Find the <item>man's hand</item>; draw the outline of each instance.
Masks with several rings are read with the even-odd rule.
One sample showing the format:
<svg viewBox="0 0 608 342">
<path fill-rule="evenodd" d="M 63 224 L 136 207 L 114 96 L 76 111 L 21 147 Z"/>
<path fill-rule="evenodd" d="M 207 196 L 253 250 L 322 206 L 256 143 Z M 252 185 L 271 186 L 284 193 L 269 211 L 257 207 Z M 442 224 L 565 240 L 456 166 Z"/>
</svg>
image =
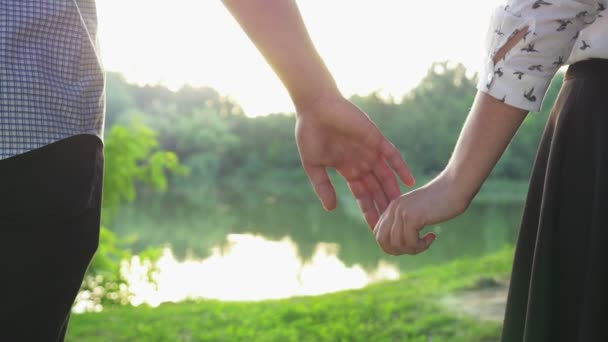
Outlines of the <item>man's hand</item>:
<svg viewBox="0 0 608 342">
<path fill-rule="evenodd" d="M 380 212 L 384 211 L 390 201 L 399 196 L 400 190 L 394 171 L 406 185 L 413 185 L 414 180 L 409 169 L 400 154 L 371 121 L 366 114 L 342 97 L 334 80 L 310 39 L 295 0 L 222 0 L 260 51 L 286 87 L 296 107 L 297 114 L 296 137 L 303 166 L 326 210 L 333 210 L 336 206 L 336 193 L 326 171 L 326 167 L 333 167 L 346 179 L 365 216 L 367 222 L 372 228 L 376 223 Z"/>
<path fill-rule="evenodd" d="M 340 96 L 333 96 L 328 99 L 320 99 L 311 104 L 297 106 L 296 140 L 303 166 L 318 196 L 326 210 L 333 210 L 337 204 L 336 193 L 327 172 L 328 167 L 335 168 L 346 180 L 364 215 L 368 225 L 372 228 L 376 225 L 380 214 L 386 209 L 390 201 L 398 197 L 401 193 L 395 172 L 407 186 L 412 186 L 415 182 L 410 170 L 399 152 L 390 141 L 386 139 L 367 115 L 349 101 Z"/>
</svg>

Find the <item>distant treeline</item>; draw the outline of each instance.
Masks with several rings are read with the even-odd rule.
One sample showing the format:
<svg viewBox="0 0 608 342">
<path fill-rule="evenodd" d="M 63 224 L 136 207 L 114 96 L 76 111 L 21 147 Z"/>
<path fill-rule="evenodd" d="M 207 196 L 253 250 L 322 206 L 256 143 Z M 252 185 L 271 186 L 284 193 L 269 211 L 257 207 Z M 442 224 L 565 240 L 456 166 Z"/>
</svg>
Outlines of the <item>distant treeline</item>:
<svg viewBox="0 0 608 342">
<path fill-rule="evenodd" d="M 190 168 L 189 177 L 180 176 L 170 180 L 169 192 L 162 196 L 199 205 L 203 202 L 214 203 L 230 200 L 240 192 L 261 191 L 272 194 L 288 194 L 306 181 L 299 159 L 294 138 L 294 114 L 282 113 L 253 118 L 247 117 L 236 102 L 221 95 L 212 88 L 185 87 L 176 92 L 161 86 L 138 86 L 127 83 L 120 74 L 110 73 L 108 77 L 107 125 L 122 124 L 127 125 L 136 119 L 157 132 L 160 148 L 176 152 L 183 164 Z M 467 77 L 467 72 L 462 65 L 451 66 L 446 63 L 434 63 L 418 86 L 403 98 L 387 99 L 373 93 L 366 96 L 354 96 L 350 99 L 369 114 L 387 136 L 402 152 L 418 178 L 431 176 L 441 171 L 449 158 L 461 127 L 471 106 L 475 92 L 476 78 Z M 563 76 L 559 73 L 553 83 L 541 114 L 530 114 L 492 175 L 501 179 L 524 180 L 528 178 L 535 151 L 549 110 L 557 95 Z"/>
</svg>

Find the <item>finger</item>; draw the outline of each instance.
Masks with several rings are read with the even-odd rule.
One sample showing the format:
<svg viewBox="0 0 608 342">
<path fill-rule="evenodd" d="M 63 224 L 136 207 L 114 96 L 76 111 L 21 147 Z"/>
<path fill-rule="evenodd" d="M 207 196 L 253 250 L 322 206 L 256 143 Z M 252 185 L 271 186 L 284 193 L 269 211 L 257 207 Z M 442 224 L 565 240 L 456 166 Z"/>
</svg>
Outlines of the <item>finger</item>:
<svg viewBox="0 0 608 342">
<path fill-rule="evenodd" d="M 393 214 L 394 210 L 393 210 L 395 206 L 393 205 L 396 203 L 392 202 L 394 203 L 389 203 L 389 204 L 386 210 L 382 213 L 381 213 L 380 217 L 373 230 L 374 234 L 376 233 L 376 229 L 377 229 L 382 226 L 386 226 L 389 228 L 391 227 L 393 218 L 394 218 Z"/>
<path fill-rule="evenodd" d="M 414 255 L 419 254 L 429 249 L 432 244 L 436 239 L 436 234 L 431 232 L 429 232 L 421 239 L 423 242 L 425 246 L 421 248 L 417 248 L 411 249 L 409 254 Z"/>
<path fill-rule="evenodd" d="M 401 190 L 399 186 L 398 182 L 392 170 L 388 165 L 385 160 L 380 160 L 374 169 L 373 172 L 377 179 L 380 183 L 384 192 L 388 198 L 389 202 L 397 198 L 401 195 Z"/>
<path fill-rule="evenodd" d="M 379 226 L 379 228 L 376 232 L 376 239 L 378 244 L 385 253 L 392 255 L 399 255 L 398 250 L 393 247 L 391 243 L 391 235 L 392 227 L 399 224 L 398 219 L 398 218 L 395 214 L 394 206 L 389 206 L 389 209 L 385 212 L 386 217 Z"/>
<path fill-rule="evenodd" d="M 386 194 L 385 194 L 383 189 L 381 188 L 380 184 L 373 173 L 370 173 L 362 179 L 367 190 L 372 196 L 377 208 L 379 213 L 383 213 L 386 209 L 388 205 L 389 201 Z"/>
<path fill-rule="evenodd" d="M 304 165 L 305 172 L 306 172 L 313 187 L 325 210 L 330 211 L 336 208 L 337 203 L 337 199 L 335 189 L 325 168 L 323 167 L 318 167 L 314 166 Z"/>
<path fill-rule="evenodd" d="M 382 152 L 383 157 L 388 161 L 390 165 L 397 174 L 403 183 L 409 186 L 413 186 L 415 184 L 415 180 L 411 171 L 409 167 L 403 158 L 400 153 L 392 143 L 385 138 L 381 146 Z"/>
<path fill-rule="evenodd" d="M 423 236 L 422 239 L 424 242 L 424 243 L 426 246 L 425 250 L 429 248 L 435 242 L 437 238 L 437 234 L 433 232 L 429 232 Z"/>
<path fill-rule="evenodd" d="M 405 242 L 404 232 L 404 228 L 405 222 L 398 220 L 394 220 L 391 229 L 390 240 L 392 248 L 396 251 L 398 255 L 404 254 L 404 250 L 407 248 L 407 244 Z"/>
<path fill-rule="evenodd" d="M 404 253 L 411 254 L 417 254 L 428 249 L 432 240 L 428 233 L 424 239 L 420 239 L 419 232 L 424 226 L 417 227 L 412 221 L 407 220 L 407 213 L 402 212 L 400 216 L 404 223 L 403 228 L 403 237 L 405 245 Z"/>
<path fill-rule="evenodd" d="M 379 214 L 372 198 L 371 193 L 367 191 L 366 187 L 362 181 L 356 180 L 348 183 L 350 189 L 353 195 L 357 201 L 361 210 L 370 229 L 373 229 L 378 221 L 379 217 Z"/>
<path fill-rule="evenodd" d="M 379 219 L 379 214 L 376 208 L 372 199 L 368 197 L 359 201 L 361 209 L 362 210 L 367 224 L 372 230 L 375 226 Z"/>
<path fill-rule="evenodd" d="M 378 221 L 372 230 L 372 231 L 376 236 L 376 232 L 383 224 L 384 226 L 385 222 L 389 216 L 389 210 L 386 211 L 380 215 L 380 217 Z"/>
<path fill-rule="evenodd" d="M 388 216 L 381 218 L 379 222 L 376 226 L 374 230 L 374 234 L 378 245 L 385 253 L 390 254 L 390 246 L 387 251 L 386 247 L 389 243 L 386 238 L 387 238 L 387 231 L 389 231 L 392 224 L 393 217 L 389 214 Z"/>
</svg>

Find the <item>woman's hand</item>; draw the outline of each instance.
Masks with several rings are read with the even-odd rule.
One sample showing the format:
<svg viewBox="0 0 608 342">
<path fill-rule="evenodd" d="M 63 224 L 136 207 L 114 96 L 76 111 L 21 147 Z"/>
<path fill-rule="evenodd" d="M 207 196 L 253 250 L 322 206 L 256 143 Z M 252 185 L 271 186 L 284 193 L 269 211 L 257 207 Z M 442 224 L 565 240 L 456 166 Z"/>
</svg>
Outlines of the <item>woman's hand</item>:
<svg viewBox="0 0 608 342">
<path fill-rule="evenodd" d="M 392 255 L 413 254 L 418 254 L 428 249 L 436 238 L 435 233 L 427 233 L 421 239 L 420 232 L 425 226 L 445 221 L 457 216 L 467 209 L 469 202 L 463 197 L 459 196 L 458 192 L 447 177 L 441 175 L 423 187 L 408 193 L 391 202 L 388 209 L 384 212 L 374 230 L 377 242 L 384 252 Z"/>
<path fill-rule="evenodd" d="M 463 127 L 451 158 L 443 172 L 427 185 L 403 196 L 391 203 L 374 230 L 377 242 L 384 251 L 392 255 L 415 254 L 425 251 L 436 238 L 431 232 L 420 239 L 419 233 L 425 226 L 445 221 L 458 215 L 466 209 L 495 165 L 526 116 L 527 111 L 507 105 L 485 93 L 478 92 L 473 106 Z"/>
<path fill-rule="evenodd" d="M 322 98 L 310 103 L 296 103 L 297 110 L 296 139 L 303 166 L 318 196 L 326 210 L 332 210 L 337 206 L 336 194 L 326 169 L 328 167 L 335 168 L 346 180 L 363 213 L 370 228 L 375 226 L 381 213 L 386 209 L 390 201 L 398 197 L 401 193 L 395 172 L 405 184 L 410 186 L 414 184 L 414 179 L 409 168 L 398 151 L 390 141 L 386 139 L 365 113 L 340 95 L 333 95 L 327 98 Z"/>
</svg>

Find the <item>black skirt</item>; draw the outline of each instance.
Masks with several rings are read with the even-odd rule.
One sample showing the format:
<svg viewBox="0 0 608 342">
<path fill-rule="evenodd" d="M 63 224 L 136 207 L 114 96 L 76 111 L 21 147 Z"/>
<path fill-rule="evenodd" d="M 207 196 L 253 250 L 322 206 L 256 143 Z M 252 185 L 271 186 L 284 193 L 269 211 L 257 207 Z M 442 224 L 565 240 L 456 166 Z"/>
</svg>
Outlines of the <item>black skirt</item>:
<svg viewBox="0 0 608 342">
<path fill-rule="evenodd" d="M 515 255 L 502 338 L 503 342 L 583 341 L 587 342 L 608 341 L 608 60 L 594 59 L 573 64 L 567 71 L 564 83 L 543 134 L 533 169 Z"/>
</svg>

